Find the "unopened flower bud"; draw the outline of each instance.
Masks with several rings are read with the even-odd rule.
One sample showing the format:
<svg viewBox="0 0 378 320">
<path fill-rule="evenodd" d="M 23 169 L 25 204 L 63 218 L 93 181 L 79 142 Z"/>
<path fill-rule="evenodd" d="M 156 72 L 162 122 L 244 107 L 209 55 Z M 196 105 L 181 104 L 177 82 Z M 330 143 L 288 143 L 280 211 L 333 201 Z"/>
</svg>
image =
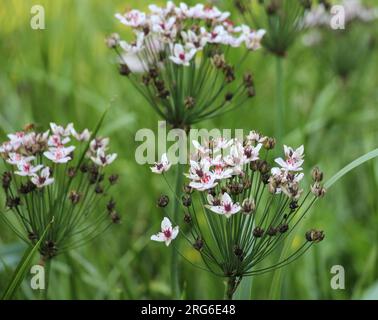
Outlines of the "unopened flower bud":
<svg viewBox="0 0 378 320">
<path fill-rule="evenodd" d="M 277 235 L 278 231 L 278 229 L 273 227 L 270 227 L 267 232 L 268 235 L 272 237 L 276 235 Z"/>
<path fill-rule="evenodd" d="M 76 191 L 71 191 L 69 195 L 69 200 L 73 203 L 71 204 L 75 204 L 79 203 L 79 202 L 81 198 L 81 194 Z"/>
<path fill-rule="evenodd" d="M 325 236 L 324 232 L 319 230 L 318 230 L 313 229 L 307 232 L 306 232 L 305 236 L 307 241 L 312 242 L 319 242 L 323 240 Z"/>
<path fill-rule="evenodd" d="M 2 176 L 2 186 L 4 190 L 8 190 L 10 186 L 12 179 L 12 174 L 9 172 L 4 172 Z"/>
<path fill-rule="evenodd" d="M 130 68 L 125 64 L 120 64 L 119 71 L 119 73 L 123 76 L 129 76 L 131 72 Z"/>
<path fill-rule="evenodd" d="M 109 201 L 106 207 L 109 213 L 110 213 L 115 210 L 116 204 L 116 202 L 113 199 L 109 200 Z"/>
<path fill-rule="evenodd" d="M 98 194 L 102 194 L 104 191 L 103 187 L 99 184 L 97 184 L 95 188 L 95 193 Z"/>
<path fill-rule="evenodd" d="M 192 203 L 192 199 L 190 195 L 188 194 L 184 195 L 182 197 L 182 202 L 185 207 L 190 207 Z"/>
<path fill-rule="evenodd" d="M 113 49 L 117 47 L 119 43 L 120 39 L 120 38 L 119 34 L 115 33 L 112 33 L 110 36 L 105 39 L 105 44 L 106 42 L 107 47 Z"/>
<path fill-rule="evenodd" d="M 169 204 L 169 197 L 166 195 L 161 195 L 158 200 L 157 203 L 158 207 L 164 208 L 165 207 Z"/>
<path fill-rule="evenodd" d="M 195 105 L 195 99 L 193 97 L 189 96 L 187 97 L 186 97 L 184 101 L 184 106 L 185 104 L 186 109 L 192 109 Z"/>
<path fill-rule="evenodd" d="M 234 96 L 233 93 L 229 92 L 225 95 L 225 101 L 229 102 L 230 101 L 232 100 Z"/>
<path fill-rule="evenodd" d="M 288 224 L 283 224 L 278 227 L 278 231 L 282 234 L 287 232 L 289 228 Z"/>
<path fill-rule="evenodd" d="M 256 93 L 255 88 L 253 87 L 248 87 L 247 90 L 247 96 L 251 98 L 255 97 Z"/>
<path fill-rule="evenodd" d="M 276 141 L 275 139 L 271 137 L 267 137 L 263 143 L 263 145 L 266 150 L 270 150 L 274 149 L 275 145 L 276 145 Z"/>
<path fill-rule="evenodd" d="M 109 176 L 108 180 L 111 185 L 115 185 L 118 181 L 119 179 L 119 175 L 114 174 L 110 176 Z"/>
<path fill-rule="evenodd" d="M 201 238 L 197 238 L 194 244 L 193 245 L 193 246 L 196 250 L 201 251 L 203 247 L 204 244 L 202 239 Z"/>
<path fill-rule="evenodd" d="M 215 54 L 212 59 L 214 66 L 218 69 L 223 69 L 225 66 L 225 60 L 224 55 Z"/>
<path fill-rule="evenodd" d="M 111 212 L 110 217 L 113 223 L 115 224 L 119 224 L 121 220 L 121 219 L 119 215 L 116 211 L 112 211 L 114 212 Z"/>
<path fill-rule="evenodd" d="M 316 197 L 320 198 L 324 196 L 326 192 L 326 189 L 319 183 L 317 182 L 311 186 L 311 191 Z"/>
<path fill-rule="evenodd" d="M 74 167 L 70 167 L 67 172 L 68 177 L 73 178 L 76 176 L 76 169 Z"/>
<path fill-rule="evenodd" d="M 257 238 L 261 238 L 264 234 L 264 230 L 262 228 L 258 227 L 256 227 L 253 231 L 253 236 Z"/>
<path fill-rule="evenodd" d="M 255 202 L 252 198 L 252 200 L 248 199 L 245 199 L 242 204 L 242 207 L 243 213 L 248 214 L 252 213 L 256 208 Z"/>
<path fill-rule="evenodd" d="M 321 182 L 323 179 L 323 172 L 317 167 L 315 167 L 312 171 L 312 178 L 314 182 Z"/>
<path fill-rule="evenodd" d="M 192 219 L 189 213 L 185 213 L 184 217 L 184 221 L 185 223 L 190 224 L 192 221 Z"/>
<path fill-rule="evenodd" d="M 298 202 L 294 200 L 295 201 L 291 201 L 289 205 L 290 209 L 293 211 L 297 209 L 298 207 Z"/>
</svg>

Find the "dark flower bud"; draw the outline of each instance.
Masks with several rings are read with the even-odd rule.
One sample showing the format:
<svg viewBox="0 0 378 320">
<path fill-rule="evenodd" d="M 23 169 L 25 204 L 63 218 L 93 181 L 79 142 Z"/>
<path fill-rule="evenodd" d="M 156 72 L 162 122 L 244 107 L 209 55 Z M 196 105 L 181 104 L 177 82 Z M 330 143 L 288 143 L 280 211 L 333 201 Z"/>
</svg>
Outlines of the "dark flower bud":
<svg viewBox="0 0 378 320">
<path fill-rule="evenodd" d="M 184 101 L 184 106 L 185 104 L 186 109 L 192 109 L 195 105 L 195 99 L 193 97 L 189 96 L 187 97 L 186 97 Z"/>
<path fill-rule="evenodd" d="M 264 173 L 266 174 L 261 174 L 261 180 L 266 186 L 269 182 L 270 176 L 270 173 Z"/>
<path fill-rule="evenodd" d="M 103 187 L 99 184 L 97 184 L 95 188 L 95 193 L 98 194 L 102 194 L 104 191 Z"/>
<path fill-rule="evenodd" d="M 80 168 L 80 171 L 83 173 L 87 173 L 89 169 L 87 164 L 82 164 Z"/>
<path fill-rule="evenodd" d="M 326 189 L 319 183 L 317 182 L 311 186 L 311 191 L 316 197 L 320 198 L 324 196 L 326 192 Z"/>
<path fill-rule="evenodd" d="M 213 63 L 215 67 L 215 68 L 219 69 L 223 69 L 224 68 L 226 63 L 225 60 L 224 55 L 215 54 L 212 59 Z"/>
<path fill-rule="evenodd" d="M 313 229 L 307 232 L 306 232 L 305 236 L 307 241 L 312 242 L 318 242 L 322 241 L 325 237 L 325 235 L 323 231 Z"/>
<path fill-rule="evenodd" d="M 266 11 L 268 15 L 275 15 L 279 8 L 279 6 L 277 2 L 276 1 L 272 1 L 266 8 Z"/>
<path fill-rule="evenodd" d="M 192 221 L 192 219 L 189 213 L 185 213 L 184 217 L 184 221 L 185 223 L 190 224 Z"/>
<path fill-rule="evenodd" d="M 244 255 L 244 253 L 242 249 L 238 246 L 235 246 L 234 248 L 234 252 L 235 256 L 236 256 L 242 259 Z"/>
<path fill-rule="evenodd" d="M 259 162 L 257 161 L 253 161 L 251 162 L 250 163 L 250 169 L 255 172 L 259 170 Z"/>
<path fill-rule="evenodd" d="M 255 97 L 256 93 L 255 88 L 253 87 L 248 87 L 247 90 L 247 96 L 251 98 Z"/>
<path fill-rule="evenodd" d="M 112 199 L 110 200 L 109 201 L 106 207 L 109 213 L 115 210 L 116 204 L 116 202 Z"/>
<path fill-rule="evenodd" d="M 111 185 L 115 185 L 118 181 L 119 179 L 119 175 L 115 174 L 111 174 L 113 175 L 109 176 L 108 180 Z"/>
<path fill-rule="evenodd" d="M 116 211 L 112 211 L 110 215 L 110 217 L 113 223 L 115 224 L 119 224 L 121 220 L 120 216 L 119 215 Z"/>
<path fill-rule="evenodd" d="M 253 231 L 253 236 L 257 238 L 261 238 L 264 234 L 264 230 L 262 228 L 258 227 L 256 227 Z"/>
<path fill-rule="evenodd" d="M 128 76 L 130 75 L 131 71 L 127 65 L 128 64 L 120 64 L 119 71 L 120 75 L 124 76 Z"/>
<path fill-rule="evenodd" d="M 201 238 L 197 238 L 193 245 L 193 246 L 196 250 L 201 251 L 203 247 L 204 244 L 202 239 Z"/>
<path fill-rule="evenodd" d="M 32 192 L 36 189 L 36 186 L 30 181 L 29 181 L 25 184 L 21 184 L 21 185 L 19 189 L 19 193 L 24 195 L 28 194 Z"/>
<path fill-rule="evenodd" d="M 119 43 L 120 39 L 120 38 L 119 34 L 115 33 L 114 33 L 110 35 L 110 36 L 105 39 L 105 42 L 108 48 L 113 49 L 117 47 Z"/>
<path fill-rule="evenodd" d="M 67 172 L 68 177 L 73 178 L 76 176 L 76 169 L 74 167 L 70 167 Z"/>
<path fill-rule="evenodd" d="M 32 231 L 28 233 L 28 239 L 33 242 L 37 240 L 38 240 L 38 236 L 34 231 L 33 233 Z"/>
<path fill-rule="evenodd" d="M 288 224 L 283 224 L 279 226 L 278 229 L 281 234 L 285 233 L 287 232 L 289 228 Z"/>
<path fill-rule="evenodd" d="M 269 172 L 270 171 L 270 167 L 267 162 L 268 161 L 262 160 L 260 160 L 259 163 L 259 170 L 261 174 L 265 174 Z"/>
<path fill-rule="evenodd" d="M 234 81 L 235 80 L 235 76 L 234 69 L 232 66 L 228 65 L 226 65 L 223 70 L 224 70 L 225 77 L 225 81 L 228 83 L 230 83 Z"/>
<path fill-rule="evenodd" d="M 242 14 L 244 14 L 247 10 L 245 5 L 243 1 L 244 0 L 234 0 L 234 4 L 237 10 Z"/>
<path fill-rule="evenodd" d="M 73 203 L 71 204 L 76 204 L 80 202 L 81 196 L 81 194 L 76 191 L 71 191 L 69 195 L 69 200 Z"/>
<path fill-rule="evenodd" d="M 228 102 L 232 100 L 234 96 L 233 93 L 230 92 L 225 95 L 225 100 Z"/>
<path fill-rule="evenodd" d="M 142 77 L 142 83 L 146 86 L 148 86 L 151 82 L 151 78 L 149 74 L 144 74 Z"/>
<path fill-rule="evenodd" d="M 289 205 L 289 206 L 292 211 L 296 210 L 299 206 L 298 207 L 298 202 L 294 200 L 295 201 L 291 201 Z"/>
<path fill-rule="evenodd" d="M 312 0 L 301 0 L 301 2 L 300 0 L 301 4 L 305 10 L 307 10 L 311 9 L 312 5 Z"/>
<path fill-rule="evenodd" d="M 323 179 L 323 172 L 317 167 L 315 167 L 312 171 L 312 178 L 314 182 L 321 182 Z"/>
<path fill-rule="evenodd" d="M 166 195 L 161 195 L 158 200 L 157 202 L 157 206 L 162 208 L 166 207 L 169 203 L 169 197 Z"/>
<path fill-rule="evenodd" d="M 152 79 L 154 79 L 158 78 L 159 74 L 158 69 L 156 68 L 151 68 L 149 71 L 149 75 L 150 75 Z"/>
<path fill-rule="evenodd" d="M 276 144 L 276 140 L 274 138 L 268 137 L 263 143 L 263 145 L 266 150 L 270 150 L 274 149 L 274 148 Z"/>
<path fill-rule="evenodd" d="M 190 195 L 188 194 L 184 195 L 182 197 L 182 202 L 185 207 L 190 207 L 192 203 L 192 199 Z"/>
<path fill-rule="evenodd" d="M 45 242 L 41 248 L 41 254 L 45 260 L 50 259 L 54 257 L 57 253 L 58 249 L 54 241 L 50 240 L 46 241 Z"/>
<path fill-rule="evenodd" d="M 12 174 L 9 172 L 4 172 L 2 176 L 2 186 L 4 190 L 8 190 L 10 186 L 12 179 Z"/>
<path fill-rule="evenodd" d="M 244 83 L 246 87 L 253 87 L 254 85 L 253 77 L 251 73 L 246 73 L 244 76 Z"/>
<path fill-rule="evenodd" d="M 144 25 L 146 26 L 143 26 L 143 31 L 146 37 L 147 36 L 148 36 L 150 32 L 150 29 L 148 25 Z"/>
<path fill-rule="evenodd" d="M 159 98 L 164 99 L 168 98 L 170 96 L 170 92 L 167 90 L 163 90 L 159 92 L 158 95 Z"/>
<path fill-rule="evenodd" d="M 13 209 L 16 208 L 21 205 L 21 199 L 18 197 L 9 197 L 11 196 L 7 197 L 6 201 L 6 205 L 9 209 Z"/>
<path fill-rule="evenodd" d="M 277 235 L 278 231 L 278 229 L 273 227 L 270 227 L 267 232 L 268 235 L 272 237 L 276 235 Z"/>
<path fill-rule="evenodd" d="M 184 185 L 183 189 L 184 193 L 191 194 L 193 192 L 193 188 L 188 185 Z"/>
<path fill-rule="evenodd" d="M 251 212 L 255 211 L 256 207 L 255 203 L 253 199 L 252 200 L 248 199 L 245 199 L 242 204 L 242 207 L 243 213 L 248 214 L 253 213 Z"/>
</svg>

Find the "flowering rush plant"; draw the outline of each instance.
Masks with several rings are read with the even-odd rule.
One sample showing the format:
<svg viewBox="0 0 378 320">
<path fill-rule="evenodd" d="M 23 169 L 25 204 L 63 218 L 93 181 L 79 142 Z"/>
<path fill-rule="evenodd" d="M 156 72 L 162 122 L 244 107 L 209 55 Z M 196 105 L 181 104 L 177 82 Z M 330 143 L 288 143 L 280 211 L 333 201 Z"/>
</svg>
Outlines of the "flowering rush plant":
<svg viewBox="0 0 378 320">
<path fill-rule="evenodd" d="M 303 237 L 303 244 L 281 261 L 269 265 L 263 264 L 264 260 L 280 248 L 280 244 L 294 231 L 317 199 L 324 196 L 326 191 L 322 184 L 323 174 L 317 167 L 312 172 L 312 184 L 307 192 L 302 188 L 304 156 L 304 146 L 295 149 L 284 145 L 284 156 L 271 161 L 271 151 L 275 146 L 275 140 L 253 131 L 242 141 L 235 139 L 213 139 L 203 144 L 193 140 L 196 151 L 191 157 L 189 171 L 185 175 L 190 182 L 185 186 L 182 201 L 184 208 L 182 235 L 201 255 L 206 269 L 214 274 L 228 279 L 225 297 L 231 298 L 243 277 L 265 273 L 284 266 L 294 261 L 307 251 L 313 244 L 323 240 L 324 234 L 322 230 L 310 229 Z M 161 231 L 150 238 L 155 241 L 164 242 L 168 246 L 179 235 L 179 227 L 175 225 L 180 221 L 171 221 L 167 216 L 161 224 Z M 170 169 L 170 163 L 164 154 L 162 161 L 151 168 L 154 173 L 163 174 Z M 165 208 L 169 202 L 167 196 L 162 196 L 158 202 L 159 206 Z"/>
<path fill-rule="evenodd" d="M 182 2 L 178 7 L 170 0 L 165 7 L 150 4 L 148 13 L 132 10 L 123 14 L 116 14 L 116 18 L 124 25 L 131 29 L 135 39 L 128 41 L 121 40 L 119 34 L 112 34 L 106 41 L 107 45 L 118 53 L 120 64 L 120 73 L 128 77 L 132 83 L 161 117 L 174 127 L 185 128 L 202 120 L 217 116 L 240 105 L 247 99 L 256 95 L 251 74 L 246 74 L 243 81 L 236 82 L 237 70 L 228 57 L 230 49 L 244 46 L 247 50 L 244 60 L 249 52 L 259 49 L 261 40 L 264 35 L 265 30 L 253 30 L 246 25 L 236 26 L 230 19 L 230 13 L 221 11 L 217 8 L 198 4 L 192 7 Z"/>
<path fill-rule="evenodd" d="M 0 216 L 19 237 L 26 242 L 35 245 L 47 230 L 39 249 L 43 260 L 46 261 L 60 253 L 83 244 L 99 235 L 113 223 L 118 223 L 120 218 L 115 209 L 115 202 L 107 196 L 109 189 L 117 182 L 118 176 L 107 172 L 107 167 L 116 159 L 117 155 L 108 153 L 109 138 L 96 137 L 86 129 L 81 132 L 77 132 L 72 124 L 63 127 L 51 122 L 50 129 L 44 132 L 36 132 L 31 125 L 23 131 L 8 134 L 9 140 L 3 143 L 0 148 L 0 154 L 6 168 L 2 176 L 2 187 L 4 191 L 7 212 L 1 213 Z M 47 226 L 53 221 L 48 231 Z"/>
<path fill-rule="evenodd" d="M 272 53 L 279 57 L 285 57 L 289 49 L 293 44 L 295 40 L 302 30 L 302 24 L 304 16 L 304 12 L 311 8 L 311 0 L 270 0 L 264 1 L 234 0 L 234 5 L 241 14 L 243 20 L 252 25 L 259 27 L 263 27 L 268 31 L 263 41 L 263 46 Z M 255 14 L 254 5 L 259 5 L 265 14 Z"/>
</svg>

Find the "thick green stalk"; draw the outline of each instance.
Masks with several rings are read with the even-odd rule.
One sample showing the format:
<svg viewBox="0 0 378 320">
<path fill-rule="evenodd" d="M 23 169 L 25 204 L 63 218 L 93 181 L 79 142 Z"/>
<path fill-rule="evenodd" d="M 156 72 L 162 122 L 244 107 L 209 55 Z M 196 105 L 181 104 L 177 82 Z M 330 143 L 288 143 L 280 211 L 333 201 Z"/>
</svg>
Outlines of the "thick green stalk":
<svg viewBox="0 0 378 320">
<path fill-rule="evenodd" d="M 236 277 L 229 277 L 225 282 L 225 289 L 224 296 L 224 300 L 233 300 L 233 296 L 235 292 L 236 288 Z"/>
<path fill-rule="evenodd" d="M 172 294 L 174 299 L 179 299 L 180 297 L 179 275 L 178 270 L 179 272 L 178 260 L 179 256 L 172 245 L 171 260 L 171 284 Z M 176 186 L 175 191 L 177 195 L 174 199 L 173 214 L 172 212 L 173 223 L 177 224 L 179 219 L 179 215 L 180 201 L 182 192 L 184 165 L 178 163 L 177 168 Z"/>
<path fill-rule="evenodd" d="M 278 56 L 275 57 L 276 61 L 276 138 L 281 141 L 285 132 L 284 123 L 285 125 L 285 107 L 283 75 L 283 58 Z"/>
</svg>

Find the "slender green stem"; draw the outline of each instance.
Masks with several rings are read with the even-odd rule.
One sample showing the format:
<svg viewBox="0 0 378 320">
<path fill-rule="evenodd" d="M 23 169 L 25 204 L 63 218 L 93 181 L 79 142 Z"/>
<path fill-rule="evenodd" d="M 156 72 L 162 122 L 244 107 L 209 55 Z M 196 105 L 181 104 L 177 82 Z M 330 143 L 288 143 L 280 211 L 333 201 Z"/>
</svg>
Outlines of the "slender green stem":
<svg viewBox="0 0 378 320">
<path fill-rule="evenodd" d="M 276 114 L 276 137 L 280 142 L 285 132 L 284 123 L 285 125 L 285 101 L 284 97 L 283 68 L 283 58 L 279 56 L 275 57 L 276 61 L 276 109 L 277 107 Z"/>
<path fill-rule="evenodd" d="M 178 260 L 179 256 L 172 246 L 171 259 L 171 282 L 172 294 L 174 299 L 179 299 L 180 295 L 179 276 L 179 271 Z M 181 199 L 183 179 L 184 165 L 179 164 L 177 165 L 176 190 L 177 197 L 174 197 L 174 203 L 173 210 L 174 210 L 172 214 L 173 222 L 177 224 L 179 216 L 180 199 Z"/>
</svg>

